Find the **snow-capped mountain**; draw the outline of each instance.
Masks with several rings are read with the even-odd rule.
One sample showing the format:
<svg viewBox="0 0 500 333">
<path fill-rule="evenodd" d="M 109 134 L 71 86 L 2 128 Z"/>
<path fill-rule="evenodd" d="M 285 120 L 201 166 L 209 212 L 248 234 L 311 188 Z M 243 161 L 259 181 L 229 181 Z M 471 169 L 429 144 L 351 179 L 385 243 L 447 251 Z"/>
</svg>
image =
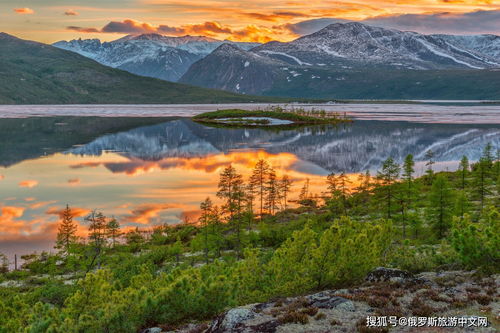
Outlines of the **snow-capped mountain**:
<svg viewBox="0 0 500 333">
<path fill-rule="evenodd" d="M 332 24 L 319 31 L 290 42 L 270 42 L 248 50 L 239 50 L 229 47 L 217 49 L 208 56 L 194 63 L 179 81 L 189 84 L 241 93 L 310 98 L 404 99 L 496 99 L 500 97 L 500 82 L 498 74 L 500 63 L 498 36 L 466 36 L 428 35 L 370 26 L 355 22 Z"/>
<path fill-rule="evenodd" d="M 254 43 L 241 43 L 218 40 L 202 36 L 169 37 L 158 34 L 145 34 L 141 35 L 130 35 L 111 42 L 102 42 L 97 39 L 62 41 L 52 44 L 59 48 L 75 52 L 92 59 L 104 65 L 125 70 L 135 74 L 172 81 L 177 81 L 188 69 L 193 63 L 202 58 L 224 43 L 230 43 L 244 49 L 249 49 L 259 45 Z"/>
<path fill-rule="evenodd" d="M 276 75 L 280 75 L 279 67 L 288 65 L 281 60 L 263 56 L 258 53 L 243 50 L 231 44 L 223 44 L 206 57 L 192 65 L 189 70 L 182 78 L 179 82 L 191 83 L 196 82 L 197 85 L 249 94 L 257 94 L 264 90 L 269 89 L 274 81 Z"/>
<path fill-rule="evenodd" d="M 497 63 L 500 62 L 500 36 L 488 34 L 484 34 L 482 35 L 433 35 L 433 37 L 440 38 L 445 40 L 451 44 L 470 50 L 476 51 L 477 53 L 488 56 L 492 59 Z"/>
<path fill-rule="evenodd" d="M 268 43 L 253 49 L 254 52 L 285 61 L 292 65 L 355 66 L 364 65 L 388 66 L 408 69 L 448 69 L 465 68 L 480 69 L 500 66 L 500 59 L 490 59 L 485 55 L 473 50 L 457 46 L 443 38 L 411 32 L 406 32 L 367 25 L 355 22 L 335 23 L 315 33 L 297 39 L 288 43 Z"/>
</svg>

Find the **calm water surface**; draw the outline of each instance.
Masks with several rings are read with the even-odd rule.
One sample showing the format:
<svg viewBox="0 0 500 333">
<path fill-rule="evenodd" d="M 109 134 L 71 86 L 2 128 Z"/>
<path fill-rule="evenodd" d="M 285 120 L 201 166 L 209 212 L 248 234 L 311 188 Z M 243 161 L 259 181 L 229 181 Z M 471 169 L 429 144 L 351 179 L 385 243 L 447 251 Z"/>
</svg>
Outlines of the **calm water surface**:
<svg viewBox="0 0 500 333">
<path fill-rule="evenodd" d="M 278 131 L 258 129 L 224 129 L 207 127 L 193 122 L 186 118 L 112 117 L 59 117 L 5 118 L 0 120 L 0 251 L 11 255 L 50 249 L 55 238 L 59 211 L 67 204 L 72 206 L 83 231 L 82 217 L 92 209 L 97 209 L 109 216 L 117 216 L 125 228 L 142 227 L 197 219 L 199 202 L 208 196 L 214 198 L 219 172 L 230 163 L 247 177 L 258 159 L 266 159 L 277 171 L 278 177 L 287 173 L 294 181 L 294 189 L 298 192 L 306 178 L 310 179 L 312 192 L 319 193 L 325 190 L 324 177 L 330 172 L 347 172 L 355 182 L 358 173 L 367 170 L 375 171 L 385 159 L 391 156 L 400 162 L 409 153 L 413 154 L 418 162 L 416 167 L 418 174 L 424 170 L 424 154 L 430 148 L 436 153 L 437 169 L 454 169 L 463 154 L 476 161 L 487 141 L 500 147 L 500 125 L 413 123 L 407 122 L 360 120 L 348 125 L 336 127 L 307 127 L 299 129 Z"/>
</svg>

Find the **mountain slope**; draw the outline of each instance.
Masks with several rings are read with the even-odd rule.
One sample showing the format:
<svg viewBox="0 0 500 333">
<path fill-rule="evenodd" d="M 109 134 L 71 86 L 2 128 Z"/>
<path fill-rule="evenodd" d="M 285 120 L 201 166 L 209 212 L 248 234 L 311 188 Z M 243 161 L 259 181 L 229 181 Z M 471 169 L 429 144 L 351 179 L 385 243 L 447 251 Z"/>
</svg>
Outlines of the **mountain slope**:
<svg viewBox="0 0 500 333">
<path fill-rule="evenodd" d="M 454 45 L 462 47 L 479 53 L 488 56 L 496 62 L 500 62 L 500 36 L 494 35 L 485 34 L 481 35 L 433 35 L 437 38 L 441 38 Z"/>
<path fill-rule="evenodd" d="M 269 43 L 256 47 L 253 51 L 286 61 L 293 65 L 325 65 L 336 66 L 340 65 L 349 66 L 386 66 L 396 68 L 411 69 L 479 69 L 495 67 L 494 61 L 471 50 L 462 50 L 448 43 L 442 39 L 413 32 L 407 32 L 370 26 L 355 22 L 348 23 L 334 23 L 315 33 L 301 37 L 289 43 Z M 500 61 L 495 65 L 500 67 Z"/>
<path fill-rule="evenodd" d="M 432 36 L 368 26 L 358 23 L 335 23 L 311 35 L 299 38 L 289 43 L 271 42 L 246 51 L 233 48 L 218 49 L 208 56 L 192 65 L 178 82 L 243 93 L 277 96 L 305 97 L 327 99 L 500 99 L 500 58 L 494 57 L 496 45 L 488 44 L 489 37 L 462 40 L 462 45 L 449 36 L 436 35 Z"/>
<path fill-rule="evenodd" d="M 286 66 L 287 64 L 281 61 L 262 56 L 256 53 L 242 50 L 230 44 L 223 44 L 208 56 L 192 65 L 188 71 L 179 82 L 192 82 L 200 86 L 220 89 L 249 94 L 257 94 L 264 90 L 271 89 L 276 78 L 283 75 L 279 70 L 279 66 Z"/>
<path fill-rule="evenodd" d="M 99 103 L 103 104 L 162 103 L 208 103 L 231 102 L 268 101 L 269 99 L 251 97 L 167 82 L 155 79 L 136 76 L 126 72 L 101 65 L 80 55 L 43 44 L 19 39 L 4 33 L 0 33 L 0 100 L 1 104 L 72 104 Z"/>
<path fill-rule="evenodd" d="M 104 65 L 125 70 L 138 75 L 152 77 L 175 82 L 184 74 L 193 63 L 210 53 L 224 42 L 211 38 L 200 36 L 169 37 L 158 34 L 143 34 L 141 35 L 130 35 L 111 42 L 102 43 L 97 39 L 62 41 L 53 44 L 53 46 L 70 51 L 75 52 L 92 59 Z M 245 49 L 249 49 L 258 45 L 254 43 L 243 43 L 229 42 L 236 46 Z"/>
</svg>

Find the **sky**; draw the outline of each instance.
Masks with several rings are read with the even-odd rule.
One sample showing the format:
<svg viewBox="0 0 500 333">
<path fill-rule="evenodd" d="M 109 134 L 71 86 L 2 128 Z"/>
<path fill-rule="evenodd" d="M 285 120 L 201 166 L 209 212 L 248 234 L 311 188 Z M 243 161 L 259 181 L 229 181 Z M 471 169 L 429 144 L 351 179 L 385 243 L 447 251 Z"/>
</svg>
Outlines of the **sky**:
<svg viewBox="0 0 500 333">
<path fill-rule="evenodd" d="M 98 38 L 106 41 L 117 39 L 127 34 L 150 33 L 154 32 L 172 36 L 191 35 L 203 35 L 221 39 L 240 41 L 267 42 L 271 40 L 288 41 L 308 33 L 316 31 L 333 22 L 348 20 L 362 21 L 370 24 L 425 33 L 477 34 L 482 33 L 500 34 L 500 0 L 375 0 L 371 1 L 351 0 L 275 0 L 271 1 L 213 0 L 204 1 L 198 0 L 1 0 L 0 5 L 0 31 L 23 38 L 47 43 L 78 38 Z"/>
</svg>

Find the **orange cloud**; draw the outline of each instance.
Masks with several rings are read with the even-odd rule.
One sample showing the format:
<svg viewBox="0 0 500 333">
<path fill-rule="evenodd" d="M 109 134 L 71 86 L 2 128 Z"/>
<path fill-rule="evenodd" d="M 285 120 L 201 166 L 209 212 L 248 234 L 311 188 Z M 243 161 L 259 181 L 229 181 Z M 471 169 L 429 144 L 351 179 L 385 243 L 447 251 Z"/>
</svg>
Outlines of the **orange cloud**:
<svg viewBox="0 0 500 333">
<path fill-rule="evenodd" d="M 29 8 L 15 8 L 14 11 L 15 12 L 19 14 L 33 14 L 36 12 L 33 9 Z"/>
<path fill-rule="evenodd" d="M 64 14 L 64 15 L 69 16 L 75 16 L 79 15 L 79 13 L 71 9 L 69 9 L 65 11 Z"/>
<path fill-rule="evenodd" d="M 88 215 L 91 211 L 87 209 L 76 207 L 70 207 L 71 215 L 74 217 L 82 217 Z M 53 215 L 62 216 L 63 213 L 65 209 L 66 208 L 50 207 L 45 213 L 49 215 Z"/>
<path fill-rule="evenodd" d="M 77 185 L 81 183 L 79 182 L 81 182 L 79 178 L 71 178 L 73 179 L 68 179 L 68 184 L 73 185 Z"/>
<path fill-rule="evenodd" d="M 101 32 L 97 29 L 93 28 L 85 28 L 74 26 L 69 26 L 65 29 L 70 30 L 83 33 L 97 33 Z"/>
<path fill-rule="evenodd" d="M 174 204 L 167 204 L 169 203 L 162 204 L 149 203 L 145 204 L 142 204 L 130 211 L 130 215 L 124 216 L 124 221 L 129 222 L 143 224 L 149 224 L 152 219 L 158 217 L 162 211 L 169 209 L 175 208 L 179 208 L 181 206 Z"/>
<path fill-rule="evenodd" d="M 31 188 L 35 187 L 40 183 L 36 180 L 24 180 L 26 181 L 22 181 L 19 183 L 19 187 L 22 187 Z"/>
<path fill-rule="evenodd" d="M 22 207 L 10 206 L 5 206 L 1 208 L 2 215 L 0 215 L 0 220 L 1 218 L 4 222 L 7 219 L 18 218 L 23 216 L 25 210 L 26 209 Z"/>
<path fill-rule="evenodd" d="M 52 204 L 56 203 L 58 201 L 47 201 L 43 202 L 40 202 L 34 203 L 30 205 L 29 206 L 30 209 L 36 209 Z"/>
<path fill-rule="evenodd" d="M 84 162 L 82 163 L 81 163 L 70 165 L 70 168 L 75 169 L 77 169 L 89 167 L 97 167 L 103 164 L 99 162 Z"/>
</svg>

